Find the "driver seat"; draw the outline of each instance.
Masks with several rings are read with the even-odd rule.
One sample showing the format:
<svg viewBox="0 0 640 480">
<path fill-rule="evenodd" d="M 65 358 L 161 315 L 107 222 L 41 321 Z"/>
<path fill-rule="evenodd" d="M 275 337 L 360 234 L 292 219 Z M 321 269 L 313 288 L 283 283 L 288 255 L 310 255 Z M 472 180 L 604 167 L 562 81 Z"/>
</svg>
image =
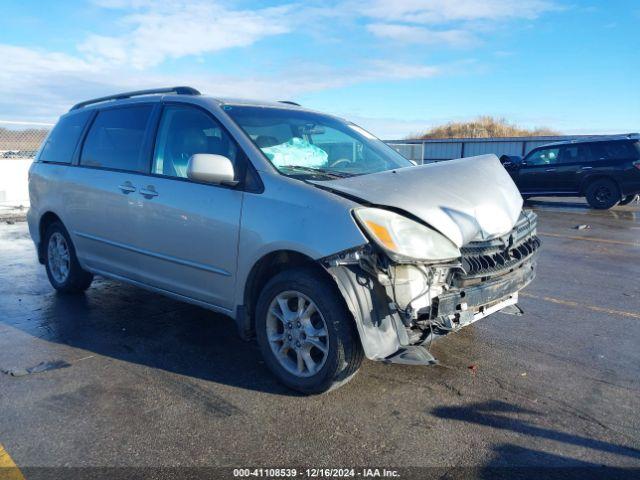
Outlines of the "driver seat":
<svg viewBox="0 0 640 480">
<path fill-rule="evenodd" d="M 228 156 L 228 141 L 216 136 L 207 136 L 202 126 L 192 125 L 185 125 L 173 132 L 167 151 L 168 155 L 168 161 L 164 163 L 163 172 L 166 175 L 186 178 L 188 162 L 191 156 L 198 153 L 207 153 Z"/>
</svg>

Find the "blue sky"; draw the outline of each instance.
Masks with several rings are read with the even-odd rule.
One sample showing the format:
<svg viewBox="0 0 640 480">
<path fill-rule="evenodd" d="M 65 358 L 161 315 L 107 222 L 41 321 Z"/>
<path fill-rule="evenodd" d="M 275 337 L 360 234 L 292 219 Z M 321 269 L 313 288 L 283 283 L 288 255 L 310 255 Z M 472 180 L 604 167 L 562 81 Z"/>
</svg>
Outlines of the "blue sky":
<svg viewBox="0 0 640 480">
<path fill-rule="evenodd" d="M 443 122 L 469 119 L 481 115 L 501 116 L 527 127 L 548 126 L 566 133 L 613 133 L 640 131 L 640 1 L 494 0 L 445 0 L 243 1 L 207 1 L 111 0 L 65 1 L 0 0 L 0 92 L 0 120 L 52 121 L 77 101 L 118 91 L 180 84 L 191 85 L 210 95 L 272 99 L 291 99 L 316 109 L 350 118 L 383 138 L 399 138 Z"/>
</svg>

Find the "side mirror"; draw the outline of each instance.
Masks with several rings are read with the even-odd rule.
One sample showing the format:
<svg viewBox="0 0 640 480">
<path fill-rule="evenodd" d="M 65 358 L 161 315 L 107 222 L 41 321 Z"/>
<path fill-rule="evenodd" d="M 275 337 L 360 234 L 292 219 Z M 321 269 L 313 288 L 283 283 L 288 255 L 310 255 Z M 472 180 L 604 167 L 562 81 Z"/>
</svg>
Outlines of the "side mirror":
<svg viewBox="0 0 640 480">
<path fill-rule="evenodd" d="M 234 179 L 235 174 L 233 164 L 230 159 L 224 156 L 215 154 L 206 154 L 202 153 L 192 155 L 188 161 L 187 170 L 187 178 L 194 180 L 214 184 L 221 184 L 234 186 L 238 183 Z"/>
<path fill-rule="evenodd" d="M 499 157 L 499 159 L 505 169 L 514 169 L 521 165 L 522 160 L 522 156 L 512 155 L 508 155 L 506 154 Z"/>
</svg>

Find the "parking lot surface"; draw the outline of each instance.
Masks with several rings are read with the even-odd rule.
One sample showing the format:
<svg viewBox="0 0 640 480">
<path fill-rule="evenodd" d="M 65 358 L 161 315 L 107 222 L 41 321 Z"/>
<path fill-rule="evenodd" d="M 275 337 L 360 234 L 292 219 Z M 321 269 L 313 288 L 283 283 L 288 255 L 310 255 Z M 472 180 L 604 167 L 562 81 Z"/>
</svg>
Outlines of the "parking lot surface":
<svg viewBox="0 0 640 480">
<path fill-rule="evenodd" d="M 240 341 L 231 319 L 133 287 L 98 278 L 84 296 L 64 296 L 54 293 L 37 261 L 25 222 L 0 225 L 0 371 L 0 444 L 29 479 L 28 467 L 93 466 L 276 466 L 395 466 L 477 467 L 481 477 L 483 468 L 510 466 L 574 467 L 599 466 L 640 468 L 640 207 L 636 205 L 605 211 L 590 211 L 581 200 L 534 200 L 529 205 L 539 214 L 539 232 L 543 242 L 536 280 L 521 295 L 522 316 L 496 314 L 435 343 L 431 349 L 441 365 L 427 368 L 366 362 L 352 383 L 323 396 L 303 397 L 284 388 L 268 373 L 255 344 Z"/>
</svg>

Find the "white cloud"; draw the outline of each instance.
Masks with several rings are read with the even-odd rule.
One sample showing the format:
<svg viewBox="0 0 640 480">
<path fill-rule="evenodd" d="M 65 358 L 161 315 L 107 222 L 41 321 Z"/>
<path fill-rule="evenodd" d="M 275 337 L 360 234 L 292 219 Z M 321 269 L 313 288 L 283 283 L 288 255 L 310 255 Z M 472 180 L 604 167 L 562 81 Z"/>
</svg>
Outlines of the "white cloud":
<svg viewBox="0 0 640 480">
<path fill-rule="evenodd" d="M 358 2 L 359 8 L 362 15 L 387 21 L 398 21 L 417 24 L 433 24 L 460 21 L 491 20 L 496 21 L 512 19 L 533 19 L 545 12 L 559 8 L 554 2 L 546 0 L 409 0 L 370 0 L 362 3 Z"/>
<path fill-rule="evenodd" d="M 214 2 L 148 2 L 134 2 L 135 11 L 123 17 L 120 23 L 129 29 L 126 34 L 115 36 L 91 35 L 79 46 L 79 50 L 90 58 L 96 60 L 104 60 L 114 64 L 128 64 L 138 69 L 142 69 L 159 65 L 166 59 L 217 52 L 228 48 L 249 46 L 264 38 L 289 32 L 291 28 L 288 16 L 291 6 L 272 7 L 253 10 L 232 10 Z M 101 0 L 99 5 L 114 8 L 121 8 L 130 2 L 111 0 Z"/>
<path fill-rule="evenodd" d="M 367 63 L 369 68 L 360 74 L 358 80 L 362 81 L 366 80 L 389 79 L 401 80 L 430 78 L 447 73 L 453 72 L 456 67 L 449 65 L 432 65 L 410 64 L 396 62 L 384 60 L 374 60 Z"/>
<path fill-rule="evenodd" d="M 287 5 L 249 9 L 217 0 L 170 1 L 150 0 L 92 0 L 95 6 L 121 14 L 116 22 L 105 26 L 114 34 L 90 34 L 79 43 L 76 52 L 66 53 L 0 43 L 0 58 L 7 59 L 0 69 L 0 118 L 49 121 L 76 101 L 119 91 L 189 83 L 207 93 L 223 96 L 238 96 L 276 99 L 295 98 L 302 94 L 367 82 L 394 81 L 429 78 L 459 71 L 460 62 L 444 65 L 426 65 L 418 63 L 399 63 L 388 58 L 366 59 L 354 57 L 343 67 L 330 66 L 331 58 L 312 59 L 306 64 L 297 61 L 286 67 L 272 66 L 273 73 L 223 74 L 211 68 L 206 73 L 194 74 L 193 70 L 171 73 L 160 73 L 166 60 L 192 57 L 195 62 L 226 49 L 248 47 L 268 38 L 289 33 L 312 33 L 316 41 L 344 41 L 344 28 L 363 28 L 376 37 L 408 44 L 464 46 L 477 43 L 478 21 L 500 21 L 516 18 L 533 18 L 556 7 L 548 0 L 403 0 L 387 1 L 339 0 L 331 4 L 293 0 Z"/>
<path fill-rule="evenodd" d="M 14 73 L 26 75 L 30 74 L 45 75 L 51 71 L 60 72 L 83 72 L 91 69 L 92 64 L 81 58 L 63 53 L 4 44 L 0 44 L 0 58 L 6 59 L 0 69 L 0 77 Z"/>
<path fill-rule="evenodd" d="M 379 37 L 403 43 L 412 43 L 432 45 L 435 44 L 444 44 L 459 47 L 469 45 L 478 41 L 475 35 L 469 31 L 460 29 L 436 30 L 410 25 L 382 23 L 367 24 L 367 28 L 370 32 Z"/>
<path fill-rule="evenodd" d="M 104 57 L 98 60 L 88 60 L 66 54 L 0 44 L 0 58 L 11 58 L 0 71 L 0 87 L 4 93 L 0 100 L 0 119 L 9 120 L 52 121 L 75 103 L 81 100 L 117 92 L 172 85 L 191 85 L 205 93 L 221 97 L 238 97 L 272 99 L 293 99 L 303 94 L 368 82 L 428 78 L 449 73 L 458 69 L 456 65 L 433 65 L 405 64 L 380 60 L 373 60 L 349 67 L 339 68 L 311 63 L 301 64 L 269 74 L 254 75 L 173 73 L 173 74 L 133 70 L 125 65 L 109 63 Z"/>
<path fill-rule="evenodd" d="M 374 20 L 366 26 L 367 30 L 377 37 L 404 44 L 437 45 L 445 45 L 457 47 L 476 46 L 480 43 L 480 35 L 493 30 L 497 24 L 514 19 L 533 19 L 548 11 L 560 9 L 557 5 L 549 0 L 397 0 L 393 1 L 377 0 L 363 2 L 355 0 L 350 3 L 351 8 L 360 12 L 362 16 Z"/>
<path fill-rule="evenodd" d="M 93 0 L 95 5 L 125 12 L 118 25 L 126 32 L 119 35 L 90 35 L 79 47 L 80 51 L 94 60 L 100 59 L 117 64 L 128 64 L 140 70 L 161 64 L 165 59 L 213 53 L 229 48 L 249 46 L 265 38 L 297 31 L 330 31 L 334 22 L 367 19 L 373 21 L 365 27 L 376 36 L 400 42 L 432 45 L 441 44 L 464 46 L 476 42 L 477 22 L 498 22 L 513 19 L 532 19 L 548 11 L 558 9 L 557 5 L 550 0 L 347 0 L 321 4 L 293 0 L 290 4 L 248 10 L 228 7 L 220 0 L 167 1 L 155 0 Z M 449 26 L 453 22 L 458 22 L 456 29 Z"/>
</svg>

